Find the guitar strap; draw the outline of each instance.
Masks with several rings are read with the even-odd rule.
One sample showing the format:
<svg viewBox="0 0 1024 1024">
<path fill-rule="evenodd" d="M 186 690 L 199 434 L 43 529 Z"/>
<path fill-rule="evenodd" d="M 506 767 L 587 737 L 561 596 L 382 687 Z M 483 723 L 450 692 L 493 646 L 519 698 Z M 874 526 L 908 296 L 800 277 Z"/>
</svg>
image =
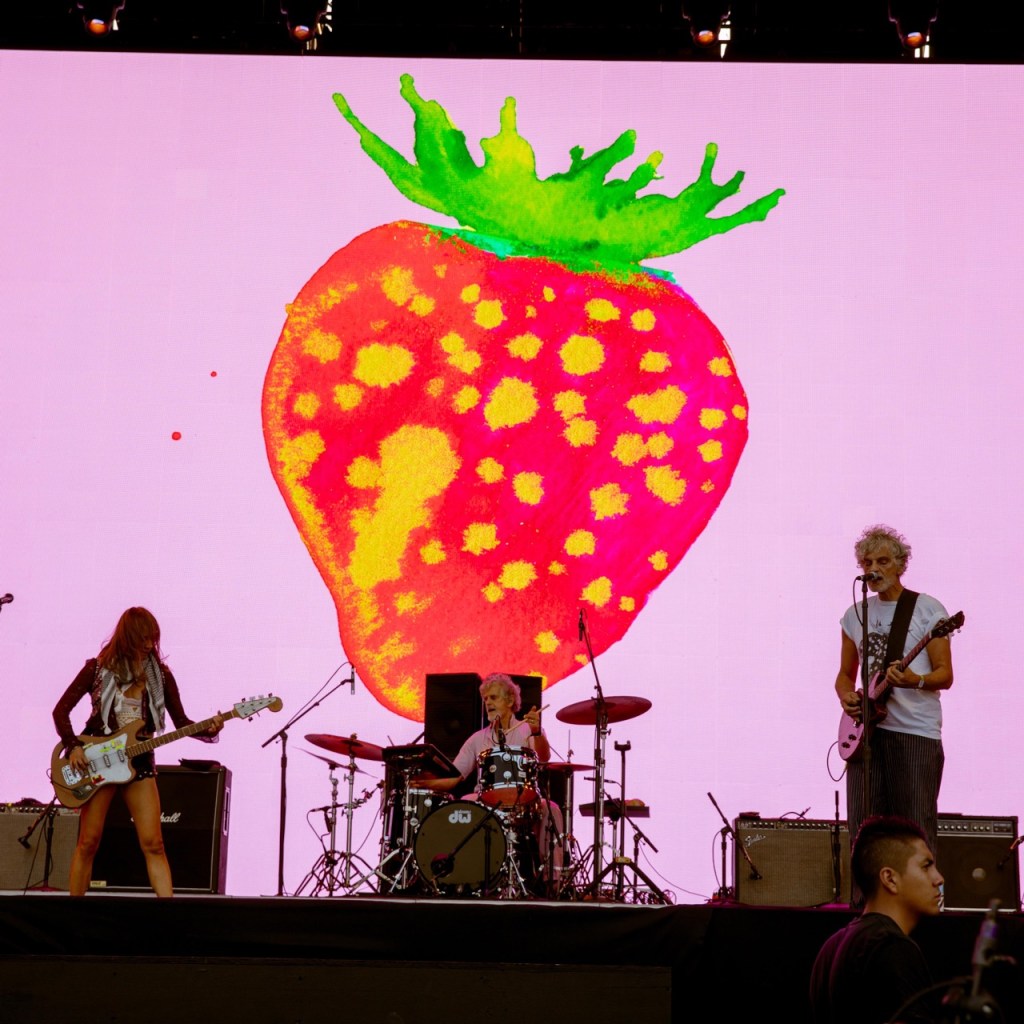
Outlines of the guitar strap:
<svg viewBox="0 0 1024 1024">
<path fill-rule="evenodd" d="M 890 629 L 885 657 L 880 669 L 884 673 L 885 669 L 894 661 L 902 661 L 907 636 L 914 609 L 919 593 L 911 590 L 904 588 L 898 599 Z"/>
</svg>

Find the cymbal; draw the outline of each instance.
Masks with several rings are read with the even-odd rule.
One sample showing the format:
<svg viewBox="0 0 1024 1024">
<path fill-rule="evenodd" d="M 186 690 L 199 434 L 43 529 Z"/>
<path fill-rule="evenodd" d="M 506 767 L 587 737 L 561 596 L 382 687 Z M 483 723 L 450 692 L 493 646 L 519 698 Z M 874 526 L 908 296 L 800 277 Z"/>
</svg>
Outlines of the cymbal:
<svg viewBox="0 0 1024 1024">
<path fill-rule="evenodd" d="M 578 764 L 566 762 L 544 762 L 539 765 L 540 771 L 547 771 L 569 773 L 593 770 L 595 766 L 588 764 Z"/>
<path fill-rule="evenodd" d="M 306 734 L 305 739 L 315 745 L 339 754 L 370 760 L 383 761 L 383 750 L 380 746 L 360 740 L 354 737 L 345 737 L 326 734 Z"/>
<path fill-rule="evenodd" d="M 652 702 L 646 698 L 631 696 L 619 696 L 604 698 L 608 722 L 621 722 L 641 715 L 651 708 Z M 567 706 L 556 713 L 556 718 L 564 723 L 578 725 L 592 725 L 598 723 L 597 707 L 598 703 L 597 698 L 592 698 Z"/>
<path fill-rule="evenodd" d="M 343 768 L 346 772 L 351 771 L 355 773 L 370 774 L 364 770 L 359 768 L 354 765 L 350 767 L 332 759 L 327 758 L 310 751 L 299 748 L 303 752 L 326 763 L 333 767 Z"/>
</svg>

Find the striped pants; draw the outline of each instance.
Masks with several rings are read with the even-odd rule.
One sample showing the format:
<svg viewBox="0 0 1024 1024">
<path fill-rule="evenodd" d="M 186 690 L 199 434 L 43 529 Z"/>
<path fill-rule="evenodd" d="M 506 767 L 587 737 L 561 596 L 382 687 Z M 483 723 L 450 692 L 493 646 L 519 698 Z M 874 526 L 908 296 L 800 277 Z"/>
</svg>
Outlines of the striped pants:
<svg viewBox="0 0 1024 1024">
<path fill-rule="evenodd" d="M 895 815 L 907 818 L 919 825 L 926 836 L 933 855 L 936 851 L 938 797 L 944 762 L 944 755 L 941 741 L 881 728 L 872 732 L 871 751 L 871 790 L 870 813 L 874 815 Z M 850 836 L 853 841 L 867 811 L 864 796 L 864 766 L 862 760 L 847 763 L 847 812 Z"/>
</svg>

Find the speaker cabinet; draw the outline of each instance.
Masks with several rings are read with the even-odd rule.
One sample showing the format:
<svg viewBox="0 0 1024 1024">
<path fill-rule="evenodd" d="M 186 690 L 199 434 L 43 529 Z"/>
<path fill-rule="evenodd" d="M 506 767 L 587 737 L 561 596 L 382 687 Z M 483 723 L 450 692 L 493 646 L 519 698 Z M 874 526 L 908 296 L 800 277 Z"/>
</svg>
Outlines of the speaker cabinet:
<svg viewBox="0 0 1024 1024">
<path fill-rule="evenodd" d="M 788 819 L 766 819 L 751 817 L 735 819 L 734 866 L 735 892 L 737 902 L 757 906 L 810 907 L 834 902 L 848 903 L 850 895 L 850 840 L 846 822 L 839 822 L 839 858 L 840 886 L 836 893 L 833 860 L 833 833 L 836 823 L 828 820 Z M 744 849 L 761 877 L 751 877 L 753 871 L 742 854 Z"/>
<path fill-rule="evenodd" d="M 946 910 L 986 910 L 992 899 L 1000 899 L 1000 911 L 1016 911 L 1020 909 L 1020 886 L 1018 849 L 1014 844 L 1018 835 L 1018 817 L 979 817 L 959 815 L 940 815 L 938 819 L 936 863 L 944 878 L 944 905 Z"/>
<path fill-rule="evenodd" d="M 176 893 L 225 893 L 231 778 L 231 772 L 221 765 L 205 771 L 179 766 L 159 765 L 157 775 L 161 806 L 162 831 Z M 144 861 L 127 807 L 123 800 L 115 798 L 109 811 L 100 848 L 94 863 L 92 887 L 112 891 L 144 891 L 150 888 Z"/>
<path fill-rule="evenodd" d="M 0 890 L 19 890 L 42 887 L 46 873 L 45 861 L 47 821 L 41 819 L 27 840 L 27 849 L 20 841 L 45 808 L 23 805 L 0 805 Z M 53 816 L 53 835 L 51 845 L 51 864 L 47 883 L 51 889 L 68 890 L 71 859 L 77 842 L 79 811 L 55 806 Z"/>
<path fill-rule="evenodd" d="M 426 675 L 424 741 L 435 746 L 451 760 L 455 757 L 465 740 L 482 725 L 482 704 L 479 692 L 481 677 L 474 673 L 440 673 Z"/>
</svg>

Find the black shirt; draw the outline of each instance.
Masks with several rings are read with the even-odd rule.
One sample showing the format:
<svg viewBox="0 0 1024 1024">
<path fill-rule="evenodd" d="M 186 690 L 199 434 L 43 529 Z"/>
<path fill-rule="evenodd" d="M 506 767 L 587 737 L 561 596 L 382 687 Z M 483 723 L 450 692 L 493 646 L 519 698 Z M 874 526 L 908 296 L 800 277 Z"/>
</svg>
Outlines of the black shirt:
<svg viewBox="0 0 1024 1024">
<path fill-rule="evenodd" d="M 931 974 L 920 948 L 901 930 L 894 920 L 884 914 L 866 913 L 829 938 L 819 952 L 812 969 L 810 987 L 811 1018 L 817 1024 L 886 1024 L 906 1001 L 932 984 Z M 932 1001 L 926 999 L 907 1008 L 899 1019 L 916 1024 L 934 1021 Z"/>
</svg>

